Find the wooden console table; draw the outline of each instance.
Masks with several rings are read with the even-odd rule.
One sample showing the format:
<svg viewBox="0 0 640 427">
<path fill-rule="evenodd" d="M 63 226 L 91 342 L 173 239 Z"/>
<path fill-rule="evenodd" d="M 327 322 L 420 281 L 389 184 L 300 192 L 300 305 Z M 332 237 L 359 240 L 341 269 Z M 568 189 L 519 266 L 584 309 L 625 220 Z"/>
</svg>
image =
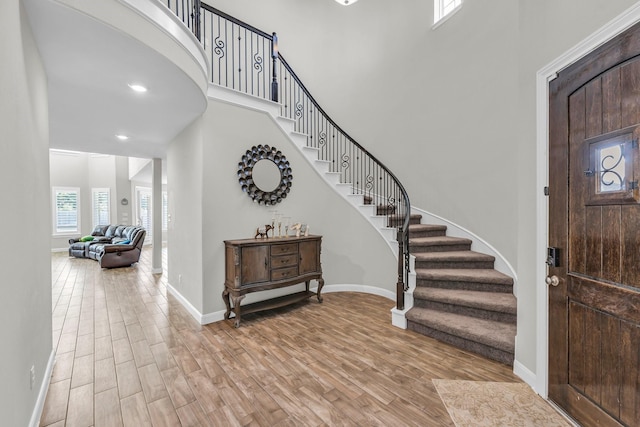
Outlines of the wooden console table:
<svg viewBox="0 0 640 427">
<path fill-rule="evenodd" d="M 322 236 L 232 240 L 225 241 L 225 286 L 222 296 L 226 306 L 225 319 L 229 319 L 232 311 L 235 315 L 235 326 L 240 327 L 241 315 L 295 303 L 316 295 L 318 302 L 322 302 L 321 290 L 324 285 L 320 259 Z M 242 306 L 241 302 L 248 293 L 290 286 L 304 282 L 307 290 Z M 313 278 L 319 282 L 316 294 L 309 290 L 310 282 Z"/>
</svg>

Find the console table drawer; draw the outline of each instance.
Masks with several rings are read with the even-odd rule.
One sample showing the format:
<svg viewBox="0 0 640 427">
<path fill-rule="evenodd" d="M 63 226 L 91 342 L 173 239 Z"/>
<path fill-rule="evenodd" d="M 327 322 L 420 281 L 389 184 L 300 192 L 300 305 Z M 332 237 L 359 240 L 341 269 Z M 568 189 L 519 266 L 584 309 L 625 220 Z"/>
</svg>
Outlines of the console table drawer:
<svg viewBox="0 0 640 427">
<path fill-rule="evenodd" d="M 271 271 L 271 280 L 274 281 L 295 277 L 298 275 L 298 270 L 297 266 L 287 268 L 275 269 Z"/>
<path fill-rule="evenodd" d="M 298 263 L 298 257 L 297 253 L 292 255 L 278 256 L 277 257 L 271 256 L 271 268 L 274 269 L 292 266 L 296 266 Z"/>
<path fill-rule="evenodd" d="M 271 256 L 287 255 L 292 254 L 297 254 L 298 250 L 298 243 L 292 243 L 290 244 L 277 244 L 271 246 Z"/>
</svg>

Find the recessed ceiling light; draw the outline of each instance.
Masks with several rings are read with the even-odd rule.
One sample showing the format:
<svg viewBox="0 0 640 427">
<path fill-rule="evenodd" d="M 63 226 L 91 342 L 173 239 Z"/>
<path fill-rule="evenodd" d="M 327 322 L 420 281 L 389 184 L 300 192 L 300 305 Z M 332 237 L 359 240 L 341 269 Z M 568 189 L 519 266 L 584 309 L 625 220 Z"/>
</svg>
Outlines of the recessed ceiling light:
<svg viewBox="0 0 640 427">
<path fill-rule="evenodd" d="M 146 87 L 139 84 L 128 84 L 128 85 L 132 90 L 136 92 L 143 93 L 147 91 L 147 89 Z"/>
<path fill-rule="evenodd" d="M 122 134 L 116 134 L 115 137 L 122 141 L 128 140 L 130 138 L 126 135 Z"/>
</svg>

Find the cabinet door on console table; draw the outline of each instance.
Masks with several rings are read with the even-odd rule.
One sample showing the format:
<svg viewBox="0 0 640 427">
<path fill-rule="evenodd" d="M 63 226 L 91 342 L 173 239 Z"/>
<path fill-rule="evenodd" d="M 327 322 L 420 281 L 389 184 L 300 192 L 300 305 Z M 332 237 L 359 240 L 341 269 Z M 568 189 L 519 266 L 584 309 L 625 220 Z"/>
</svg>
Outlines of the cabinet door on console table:
<svg viewBox="0 0 640 427">
<path fill-rule="evenodd" d="M 300 301 L 315 295 L 322 303 L 321 290 L 324 284 L 320 262 L 321 244 L 321 236 L 281 238 L 232 240 L 225 242 L 226 265 L 225 284 L 223 299 L 227 308 L 224 318 L 229 319 L 231 313 L 235 313 L 236 327 L 240 325 L 241 313 L 248 313 L 282 306 Z M 244 306 L 240 304 L 245 295 L 249 293 L 295 285 L 303 282 L 307 285 L 304 291 Z M 318 280 L 318 289 L 316 293 L 309 292 L 310 280 Z"/>
</svg>

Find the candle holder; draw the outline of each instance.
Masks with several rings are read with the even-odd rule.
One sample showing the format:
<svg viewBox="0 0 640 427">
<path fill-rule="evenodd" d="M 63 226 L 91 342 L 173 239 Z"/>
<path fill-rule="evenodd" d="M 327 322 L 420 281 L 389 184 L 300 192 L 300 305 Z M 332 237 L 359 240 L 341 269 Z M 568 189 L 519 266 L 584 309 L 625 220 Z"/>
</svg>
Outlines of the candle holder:
<svg viewBox="0 0 640 427">
<path fill-rule="evenodd" d="M 284 217 L 283 220 L 285 231 L 284 237 L 286 238 L 289 237 L 288 230 L 289 232 L 289 228 L 290 218 L 288 217 Z"/>
</svg>

